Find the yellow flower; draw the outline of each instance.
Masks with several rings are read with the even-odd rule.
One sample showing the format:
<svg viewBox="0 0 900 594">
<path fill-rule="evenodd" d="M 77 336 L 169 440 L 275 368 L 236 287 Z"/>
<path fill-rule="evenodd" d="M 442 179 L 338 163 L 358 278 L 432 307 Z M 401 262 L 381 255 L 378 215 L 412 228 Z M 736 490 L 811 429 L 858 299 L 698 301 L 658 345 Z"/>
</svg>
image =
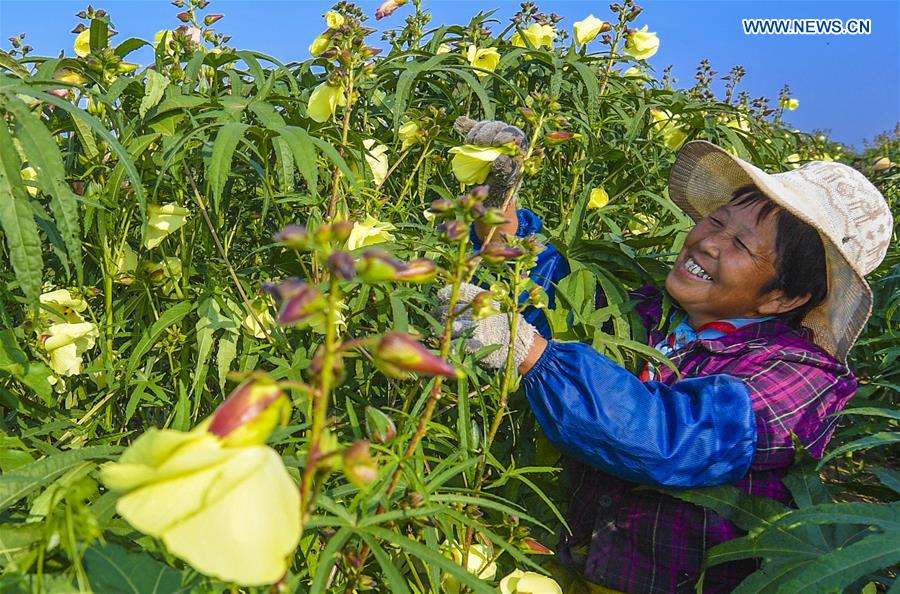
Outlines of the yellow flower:
<svg viewBox="0 0 900 594">
<path fill-rule="evenodd" d="M 262 297 L 258 297 L 251 302 L 251 306 L 256 317 L 249 313 L 242 319 L 242 325 L 252 337 L 263 339 L 267 337 L 267 331 L 275 327 L 276 322 L 269 306 L 269 300 Z"/>
<path fill-rule="evenodd" d="M 602 20 L 595 17 L 591 14 L 582 21 L 575 22 L 573 27 L 575 40 L 578 44 L 583 45 L 588 43 L 594 39 L 599 34 L 606 23 Z"/>
<path fill-rule="evenodd" d="M 593 209 L 598 209 L 603 207 L 608 203 L 609 199 L 608 193 L 606 191 L 602 186 L 591 190 L 589 199 L 588 208 Z"/>
<path fill-rule="evenodd" d="M 647 24 L 641 29 L 637 30 L 628 36 L 624 49 L 624 53 L 636 59 L 643 60 L 652 57 L 658 50 L 660 42 L 655 32 L 649 32 Z"/>
<path fill-rule="evenodd" d="M 124 285 L 129 285 L 133 283 L 134 279 L 134 274 L 138 265 L 138 256 L 132 249 L 128 243 L 124 243 L 121 250 L 117 255 L 115 263 L 115 271 L 114 282 Z"/>
<path fill-rule="evenodd" d="M 335 29 L 343 25 L 345 21 L 344 16 L 337 12 L 332 10 L 333 11 L 328 11 L 325 15 L 325 21 L 329 29 Z"/>
<path fill-rule="evenodd" d="M 143 243 L 146 249 L 152 249 L 161 243 L 164 238 L 181 227 L 186 223 L 189 216 L 188 210 L 175 203 L 171 203 L 160 206 L 156 205 L 147 206 L 148 219 L 143 230 Z"/>
<path fill-rule="evenodd" d="M 227 446 L 224 440 L 206 430 L 209 424 L 207 420 L 191 432 L 151 429 L 135 440 L 116 463 L 107 464 L 101 470 L 101 478 L 108 488 L 121 493 L 116 506 L 117 512 L 137 530 L 162 540 L 170 552 L 206 575 L 247 586 L 259 586 L 277 582 L 286 572 L 301 535 L 300 502 L 297 486 L 288 474 L 278 453 L 264 445 Z"/>
<path fill-rule="evenodd" d="M 82 297 L 74 297 L 68 289 L 60 289 L 43 294 L 38 298 L 41 304 L 41 317 L 44 322 L 49 324 L 62 323 L 67 323 L 74 324 L 84 322 L 84 318 L 80 315 L 87 307 L 87 303 Z"/>
<path fill-rule="evenodd" d="M 515 570 L 500 581 L 500 594 L 563 594 L 562 590 L 558 583 L 550 578 L 534 572 L 524 572 L 520 570 Z"/>
<path fill-rule="evenodd" d="M 40 335 L 40 344 L 50 357 L 50 367 L 58 376 L 70 376 L 80 374 L 82 367 L 82 354 L 93 347 L 99 334 L 96 324 L 88 322 L 78 323 L 57 323 L 50 326 Z"/>
<path fill-rule="evenodd" d="M 534 23 L 527 28 L 522 30 L 521 35 L 518 31 L 509 39 L 513 45 L 519 47 L 526 47 L 525 38 L 535 48 L 545 47 L 549 49 L 553 49 L 553 39 L 557 33 L 553 25 L 547 24 Z"/>
<path fill-rule="evenodd" d="M 687 138 L 687 133 L 684 127 L 676 123 L 679 119 L 678 115 L 674 116 L 667 110 L 650 109 L 650 113 L 654 123 L 650 126 L 661 133 L 664 144 L 672 150 L 677 151 L 684 143 Z"/>
<path fill-rule="evenodd" d="M 308 326 L 311 331 L 320 335 L 325 336 L 327 331 L 327 321 L 324 311 L 315 314 L 308 319 Z M 346 328 L 346 317 L 344 313 L 348 306 L 343 302 L 338 302 L 337 307 L 334 313 L 335 317 L 335 327 L 339 332 Z"/>
<path fill-rule="evenodd" d="M 37 179 L 37 171 L 32 167 L 28 166 L 21 170 L 21 176 L 23 180 L 31 182 L 35 182 Z M 36 196 L 38 192 L 37 186 L 33 185 L 26 185 L 26 189 L 28 193 L 32 196 Z"/>
<path fill-rule="evenodd" d="M 58 81 L 76 85 L 85 83 L 85 78 L 78 73 L 71 70 L 63 70 L 58 72 L 57 72 L 54 78 Z"/>
<path fill-rule="evenodd" d="M 469 549 L 465 565 L 463 561 L 463 546 L 455 543 L 445 550 L 456 564 L 463 566 L 466 570 L 482 580 L 492 580 L 496 576 L 497 566 L 495 562 L 490 561 L 491 553 L 483 544 L 472 544 Z M 458 594 L 461 589 L 461 584 L 456 578 L 445 573 L 442 577 L 442 591 L 446 594 Z"/>
<path fill-rule="evenodd" d="M 649 231 L 651 227 L 655 226 L 656 222 L 655 218 L 651 215 L 647 215 L 643 213 L 638 212 L 633 214 L 633 219 L 627 224 L 627 228 L 631 231 L 632 235 L 640 235 Z"/>
<path fill-rule="evenodd" d="M 500 60 L 500 55 L 496 48 L 478 48 L 474 45 L 469 45 L 467 51 L 467 58 L 470 64 L 476 68 L 475 74 L 481 77 L 487 76 L 489 71 L 491 72 L 495 70 Z"/>
<path fill-rule="evenodd" d="M 308 49 L 310 53 L 313 57 L 317 57 L 325 51 L 329 47 L 330 43 L 330 38 L 325 35 L 319 35 L 310 45 Z"/>
<path fill-rule="evenodd" d="M 326 121 L 332 118 L 338 106 L 345 104 L 344 89 L 342 85 L 331 85 L 326 82 L 317 86 L 310 95 L 307 106 L 307 111 L 310 117 L 315 121 L 321 123 Z"/>
<path fill-rule="evenodd" d="M 453 172 L 459 181 L 465 184 L 480 184 L 484 182 L 489 174 L 494 161 L 501 155 L 514 155 L 517 150 L 515 146 L 489 147 L 470 145 L 463 145 L 451 148 L 449 152 L 454 155 L 451 164 Z"/>
<path fill-rule="evenodd" d="M 387 176 L 389 166 L 387 154 L 388 147 L 370 138 L 363 141 L 365 152 L 364 157 L 373 175 L 373 179 L 376 186 L 380 186 L 384 181 Z"/>
<path fill-rule="evenodd" d="M 441 43 L 436 51 L 436 55 L 439 55 L 451 53 L 453 49 L 451 45 L 446 43 Z"/>
<path fill-rule="evenodd" d="M 90 54 L 90 29 L 88 28 L 79 33 L 74 44 L 74 52 L 79 57 L 85 57 Z"/>
<path fill-rule="evenodd" d="M 799 100 L 795 98 L 784 97 L 780 102 L 780 107 L 787 110 L 791 111 L 796 110 L 799 106 Z"/>
<path fill-rule="evenodd" d="M 393 241 L 395 237 L 389 232 L 396 229 L 390 222 L 383 222 L 379 221 L 370 215 L 367 215 L 365 221 L 355 223 L 347 240 L 346 248 L 351 251 L 363 247 Z"/>
<path fill-rule="evenodd" d="M 398 134 L 398 138 L 402 141 L 401 150 L 405 150 L 411 146 L 419 142 L 422 138 L 420 134 L 420 129 L 418 123 L 414 121 L 410 121 L 399 127 Z"/>
<path fill-rule="evenodd" d="M 800 165 L 801 158 L 799 154 L 793 153 L 786 158 L 786 162 L 791 165 L 794 169 L 798 168 Z"/>
</svg>

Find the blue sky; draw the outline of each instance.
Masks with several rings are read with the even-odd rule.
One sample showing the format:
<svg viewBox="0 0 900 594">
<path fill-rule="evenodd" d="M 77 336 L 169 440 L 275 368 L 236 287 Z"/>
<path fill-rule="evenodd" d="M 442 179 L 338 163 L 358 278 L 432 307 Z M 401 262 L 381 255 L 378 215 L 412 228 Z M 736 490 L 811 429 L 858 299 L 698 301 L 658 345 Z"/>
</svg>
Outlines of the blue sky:
<svg viewBox="0 0 900 594">
<path fill-rule="evenodd" d="M 636 24 L 657 32 L 661 40 L 660 50 L 649 62 L 658 72 L 671 63 L 680 86 L 692 86 L 694 69 L 701 59 L 708 58 L 715 69 L 724 75 L 735 63 L 743 65 L 748 73 L 740 87 L 753 95 L 775 97 L 783 84 L 788 83 L 801 106 L 785 118 L 800 130 L 829 129 L 836 140 L 862 148 L 862 140 L 893 129 L 900 119 L 900 2 L 895 0 L 853 1 L 646 0 L 638 3 L 645 9 Z M 285 61 L 306 59 L 309 42 L 325 28 L 321 16 L 333 3 L 315 0 L 212 0 L 207 11 L 227 15 L 215 28 L 232 35 L 232 46 L 262 51 Z M 39 55 L 55 55 L 64 48 L 70 56 L 74 35 L 69 32 L 77 21 L 73 14 L 86 6 L 87 0 L 0 0 L 0 47 L 8 48 L 7 37 L 23 32 Z M 742 18 L 866 18 L 872 21 L 872 34 L 856 36 L 746 36 L 740 27 Z M 177 27 L 176 10 L 167 0 L 93 0 L 94 7 L 108 9 L 122 39 L 134 36 L 150 39 L 157 30 Z M 497 0 L 425 0 L 425 7 L 434 14 L 433 24 L 466 23 L 477 11 L 497 8 L 498 32 L 518 9 L 519 1 Z M 540 9 L 565 16 L 561 26 L 571 29 L 571 24 L 591 13 L 602 20 L 611 18 L 607 2 L 575 0 L 538 0 Z M 403 6 L 392 18 L 368 23 L 380 29 L 399 27 L 412 6 Z M 361 0 L 358 4 L 371 16 L 380 2 Z M 149 57 L 137 54 L 138 60 L 149 61 Z"/>
</svg>

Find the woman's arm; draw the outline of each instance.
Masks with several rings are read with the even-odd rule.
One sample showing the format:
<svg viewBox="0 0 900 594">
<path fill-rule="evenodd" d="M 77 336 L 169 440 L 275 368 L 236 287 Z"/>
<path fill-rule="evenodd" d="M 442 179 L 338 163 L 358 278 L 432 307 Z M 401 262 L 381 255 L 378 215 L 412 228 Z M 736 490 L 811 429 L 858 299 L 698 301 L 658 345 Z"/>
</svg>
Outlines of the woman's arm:
<svg viewBox="0 0 900 594">
<path fill-rule="evenodd" d="M 537 339 L 519 369 L 526 369 L 523 384 L 533 410 L 548 439 L 567 454 L 604 471 L 634 482 L 661 486 L 688 488 L 732 483 L 745 475 L 754 457 L 756 440 L 756 423 L 747 386 L 739 379 L 723 374 L 682 380 L 670 386 L 659 382 L 642 382 L 627 370 L 585 344 L 550 342 Z"/>
</svg>

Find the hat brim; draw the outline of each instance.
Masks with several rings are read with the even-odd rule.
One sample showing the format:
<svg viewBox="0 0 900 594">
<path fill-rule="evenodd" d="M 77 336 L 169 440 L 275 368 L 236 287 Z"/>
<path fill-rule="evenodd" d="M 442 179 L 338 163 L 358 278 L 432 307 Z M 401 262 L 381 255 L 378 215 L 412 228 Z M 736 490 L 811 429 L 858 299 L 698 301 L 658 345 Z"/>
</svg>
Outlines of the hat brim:
<svg viewBox="0 0 900 594">
<path fill-rule="evenodd" d="M 827 298 L 804 317 L 803 324 L 814 332 L 814 342 L 844 363 L 850 349 L 860 334 L 871 313 L 873 300 L 871 290 L 863 276 L 844 256 L 835 243 L 815 220 L 816 205 L 808 196 L 800 195 L 773 175 L 769 174 L 707 141 L 691 141 L 682 148 L 672 169 L 669 181 L 669 198 L 696 222 L 730 201 L 736 189 L 752 183 L 771 200 L 817 230 L 825 246 L 828 282 Z"/>
</svg>

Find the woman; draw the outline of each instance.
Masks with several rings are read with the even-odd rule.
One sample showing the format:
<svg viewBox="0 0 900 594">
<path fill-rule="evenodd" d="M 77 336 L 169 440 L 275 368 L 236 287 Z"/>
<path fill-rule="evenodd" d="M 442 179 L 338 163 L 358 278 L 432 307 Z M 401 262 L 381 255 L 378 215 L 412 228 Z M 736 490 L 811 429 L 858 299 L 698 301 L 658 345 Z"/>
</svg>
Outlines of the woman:
<svg viewBox="0 0 900 594">
<path fill-rule="evenodd" d="M 839 163 L 812 162 L 787 173 L 770 175 L 704 140 L 685 144 L 673 167 L 668 188 L 671 199 L 696 221 L 666 280 L 665 289 L 682 309 L 661 325 L 661 289 L 644 288 L 634 294 L 636 307 L 651 334 L 651 343 L 677 365 L 681 378 L 668 369 L 645 368 L 640 379 L 587 345 L 546 340 L 525 319 L 519 319 L 517 336 L 510 338 L 507 317 L 502 314 L 475 321 L 465 311 L 455 323 L 456 333 L 465 333 L 470 352 L 491 344 L 502 346 L 481 363 L 500 368 L 511 345 L 529 402 L 546 436 L 575 463 L 569 521 L 573 533 L 563 535 L 558 558 L 589 582 L 624 592 L 694 592 L 706 550 L 740 535 L 734 526 L 714 513 L 640 485 L 686 488 L 731 484 L 747 492 L 788 502 L 790 496 L 781 482 L 796 453 L 792 432 L 813 456 L 821 456 L 837 422 L 831 414 L 842 409 L 855 391 L 857 382 L 846 365 L 846 356 L 871 312 L 872 294 L 864 279 L 883 259 L 891 237 L 892 217 L 883 196 L 859 172 Z M 756 567 L 751 562 L 718 565 L 705 572 L 704 592 L 729 592 Z M 461 292 L 466 303 L 482 290 L 469 284 Z"/>
</svg>

